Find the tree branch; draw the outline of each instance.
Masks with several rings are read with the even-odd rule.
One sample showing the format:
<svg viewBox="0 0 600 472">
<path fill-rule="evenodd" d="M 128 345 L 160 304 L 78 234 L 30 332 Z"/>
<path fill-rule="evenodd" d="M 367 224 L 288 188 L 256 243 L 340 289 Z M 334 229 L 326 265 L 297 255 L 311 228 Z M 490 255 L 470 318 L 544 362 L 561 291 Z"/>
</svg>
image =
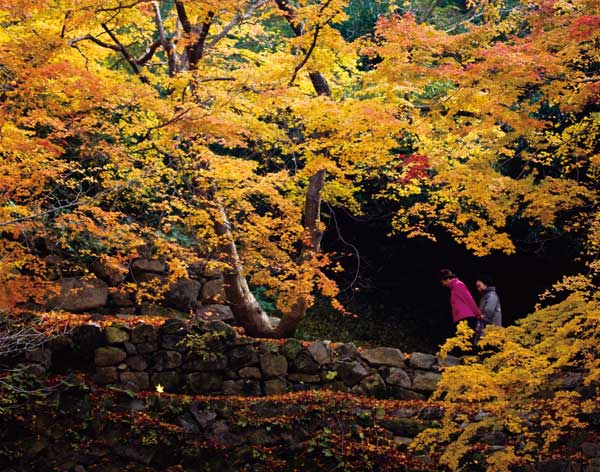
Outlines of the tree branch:
<svg viewBox="0 0 600 472">
<path fill-rule="evenodd" d="M 320 26 L 318 23 L 315 28 L 315 33 L 314 31 L 313 39 L 309 48 L 306 52 L 302 61 L 298 64 L 296 66 L 293 73 L 291 78 L 288 84 L 290 87 L 295 82 L 298 72 L 303 68 L 308 61 L 311 55 L 315 48 L 317 41 L 318 35 L 320 30 Z"/>
<path fill-rule="evenodd" d="M 138 5 L 138 4 L 145 3 L 146 3 L 152 0 L 138 0 L 128 4 L 121 4 L 120 2 L 119 6 L 115 7 L 105 8 L 100 8 L 95 11 L 97 12 L 104 12 L 119 11 L 119 10 L 132 8 Z"/>
<path fill-rule="evenodd" d="M 200 60 L 203 56 L 204 52 L 204 47 L 214 15 L 214 12 L 208 12 L 206 20 L 202 24 L 196 43 L 191 47 L 189 60 L 191 68 L 195 68 Z"/>
<path fill-rule="evenodd" d="M 275 0 L 278 6 L 285 14 L 286 18 L 292 29 L 297 36 L 302 36 L 304 33 L 303 25 L 296 21 L 296 13 L 294 7 L 290 4 L 288 0 Z"/>
<path fill-rule="evenodd" d="M 297 36 L 299 37 L 305 34 L 304 26 L 296 21 L 296 13 L 293 6 L 289 2 L 288 0 L 276 0 L 276 2 L 279 7 L 284 13 L 288 22 Z M 331 96 L 331 90 L 325 77 L 320 72 L 316 71 L 317 72 L 310 72 L 309 77 L 316 92 L 319 95 Z M 329 0 L 321 5 L 320 12 L 322 13 L 326 7 L 330 4 L 331 0 Z"/>
<path fill-rule="evenodd" d="M 432 0 L 423 14 L 419 22 L 421 25 L 421 23 L 425 23 L 431 16 L 435 9 L 439 3 L 440 0 Z"/>
<path fill-rule="evenodd" d="M 175 0 L 175 4 L 178 17 L 183 29 L 186 34 L 190 34 L 192 31 L 192 27 L 186 12 L 185 7 L 180 0 Z"/>
<path fill-rule="evenodd" d="M 106 43 L 99 39 L 89 34 L 84 36 L 83 36 L 72 39 L 68 41 L 69 46 L 75 47 L 74 45 L 79 42 L 86 40 L 89 40 L 104 48 L 111 49 L 121 53 L 120 47 Z"/>
<path fill-rule="evenodd" d="M 232 20 L 216 35 L 212 39 L 207 48 L 208 49 L 212 48 L 221 40 L 236 26 L 240 24 L 245 20 L 251 17 L 255 11 L 267 3 L 268 0 L 260 0 L 255 3 L 249 5 L 247 9 L 243 12 L 238 12 Z"/>
<path fill-rule="evenodd" d="M 159 2 L 153 1 L 153 6 L 155 14 L 155 19 L 159 32 L 159 40 L 161 45 L 167 54 L 167 58 L 169 71 L 169 75 L 172 76 L 177 72 L 178 67 L 178 62 L 177 53 L 174 45 L 172 41 L 168 39 L 165 32 L 164 25 L 161 14 Z"/>
<path fill-rule="evenodd" d="M 147 47 L 146 52 L 135 61 L 140 65 L 143 66 L 152 58 L 156 51 L 161 45 L 161 41 L 155 41 Z"/>
<path fill-rule="evenodd" d="M 138 64 L 125 47 L 118 39 L 114 33 L 109 29 L 105 23 L 102 23 L 101 26 L 110 37 L 117 46 L 119 50 L 128 63 L 129 63 L 133 70 L 143 83 L 148 83 L 147 78 L 143 76 L 140 69 Z"/>
</svg>

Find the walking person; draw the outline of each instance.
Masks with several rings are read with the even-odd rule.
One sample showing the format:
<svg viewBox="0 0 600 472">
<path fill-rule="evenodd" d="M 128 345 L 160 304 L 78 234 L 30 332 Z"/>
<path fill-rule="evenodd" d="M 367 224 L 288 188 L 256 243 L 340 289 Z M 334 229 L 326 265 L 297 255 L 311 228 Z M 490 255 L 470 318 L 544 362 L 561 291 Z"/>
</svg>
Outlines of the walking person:
<svg viewBox="0 0 600 472">
<path fill-rule="evenodd" d="M 476 286 L 481 295 L 479 306 L 479 309 L 486 325 L 491 325 L 502 326 L 502 313 L 500 301 L 494 285 L 490 277 L 486 276 L 480 276 L 476 282 Z"/>
<path fill-rule="evenodd" d="M 465 284 L 449 269 L 441 269 L 438 276 L 441 284 L 450 290 L 450 301 L 452 312 L 453 321 L 456 327 L 462 321 L 466 321 L 468 325 L 475 333 L 473 343 L 477 344 L 482 331 L 481 320 L 482 317 L 479 308 Z"/>
</svg>

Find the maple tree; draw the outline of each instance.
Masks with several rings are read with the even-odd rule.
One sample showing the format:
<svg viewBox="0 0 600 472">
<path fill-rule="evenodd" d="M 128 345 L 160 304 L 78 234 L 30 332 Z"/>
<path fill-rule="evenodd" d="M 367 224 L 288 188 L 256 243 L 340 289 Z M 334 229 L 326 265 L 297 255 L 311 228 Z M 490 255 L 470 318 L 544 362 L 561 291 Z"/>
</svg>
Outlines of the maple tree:
<svg viewBox="0 0 600 472">
<path fill-rule="evenodd" d="M 383 200 L 394 205 L 393 229 L 410 235 L 433 237 L 440 228 L 478 255 L 519 250 L 511 230 L 525 222 L 534 238 L 568 232 L 578 244 L 588 272 L 564 278 L 548 295 L 571 294 L 564 301 L 538 310 L 507 330 L 489 328 L 482 342 L 481 360 L 446 369 L 436 396 L 448 409 L 440 427 L 426 429 L 411 446 L 414 451 L 443 451 L 439 463 L 455 470 L 464 463 L 480 424 L 463 426 L 465 402 L 494 413 L 482 421 L 486 427 L 523 435 L 523 449 L 509 446 L 488 456 L 490 470 L 506 470 L 519 461 L 533 461 L 559 443 L 562 434 L 587 427 L 580 414 L 595 408 L 600 376 L 597 348 L 600 223 L 598 178 L 600 171 L 599 63 L 600 21 L 595 0 L 471 1 L 460 14 L 444 15 L 453 5 L 436 2 L 382 2 L 375 10 L 380 16 L 373 34 L 346 41 L 338 24 L 347 18 L 348 2 L 337 0 L 54 1 L 0 0 L 0 310 L 13 313 L 43 305 L 57 287 L 48 277 L 53 261 L 47 255 L 58 251 L 85 272 L 95 260 L 122 271 L 134 258 L 148 256 L 168 261 L 170 283 L 186 276 L 196 263 L 224 272 L 226 295 L 237 321 L 250 335 L 289 337 L 319 293 L 336 304 L 337 287 L 330 274 L 339 268 L 321 246 L 324 229 L 320 208 L 326 204 L 360 214 L 364 200 Z M 170 286 L 153 280 L 122 286 L 141 300 L 159 300 Z M 263 286 L 284 317 L 276 328 L 251 291 Z M 35 328 L 7 339 L 11 350 L 39 337 Z M 543 414 L 532 428 L 523 412 L 537 401 Z M 470 334 L 463 329 L 441 351 L 464 345 Z M 574 372 L 581 381 L 576 390 L 564 388 L 564 374 Z M 56 315 L 50 325 L 70 326 L 71 315 Z M 88 322 L 89 315 L 76 315 L 78 322 Z"/>
<path fill-rule="evenodd" d="M 433 236 L 431 228 L 441 227 L 478 255 L 516 249 L 509 230 L 516 219 L 529 222 L 533 234 L 569 230 L 581 240 L 592 268 L 589 275 L 564 280 L 567 287 L 590 285 L 596 273 L 598 219 L 596 175 L 598 171 L 597 65 L 593 58 L 598 39 L 593 1 L 525 2 L 510 6 L 495 2 L 473 3 L 452 27 L 441 22 L 437 3 L 408 5 L 409 13 L 381 16 L 373 36 L 348 43 L 334 26 L 346 18 L 345 1 L 136 1 L 35 3 L 22 0 L 4 0 L 1 5 L 1 146 L 2 307 L 13 309 L 31 300 L 41 305 L 55 286 L 47 281 L 48 263 L 37 249 L 57 247 L 85 267 L 98 258 L 117 269 L 145 252 L 169 261 L 171 283 L 184 276 L 194 263 L 209 261 L 224 272 L 226 295 L 237 319 L 252 335 L 289 336 L 319 293 L 335 301 L 337 287 L 328 275 L 337 266 L 320 248 L 324 227 L 319 211 L 323 202 L 358 213 L 366 196 L 398 202 L 393 227 L 412 236 Z M 276 330 L 249 287 L 264 286 L 284 316 Z M 168 287 L 152 281 L 125 287 L 141 299 L 158 300 Z M 389 1 L 388 11 L 404 11 Z"/>
<path fill-rule="evenodd" d="M 3 227 L 8 237 L 4 239 L 3 306 L 13 307 L 27 300 L 43 301 L 45 264 L 31 249 L 32 241 L 41 239 L 46 246 L 57 245 L 85 262 L 99 257 L 116 267 L 136 256 L 149 243 L 156 256 L 169 260 L 171 281 L 185 275 L 187 266 L 213 253 L 222 259 L 228 301 L 238 319 L 251 334 L 290 335 L 312 302 L 315 289 L 332 298 L 338 289 L 322 270 L 331 263 L 319 250 L 323 229 L 319 214 L 322 200 L 357 208 L 354 182 L 365 160 L 386 159 L 385 145 L 392 146 L 394 129 L 372 134 L 372 118 L 385 122 L 388 112 L 375 113 L 357 100 L 340 101 L 346 85 L 352 83 L 356 53 L 330 25 L 344 17 L 342 1 L 300 3 L 276 2 L 62 2 L 57 8 L 18 1 L 3 3 L 3 101 Z M 246 277 L 270 289 L 285 316 L 276 331 L 250 291 Z M 166 288 L 149 283 L 134 287 L 140 298 L 156 299 Z M 292 34 L 276 36 L 264 25 L 274 17 Z M 339 126 L 363 107 L 373 116 L 354 117 L 347 126 Z M 380 155 L 369 155 L 376 145 Z"/>
<path fill-rule="evenodd" d="M 396 16 L 379 20 L 376 42 L 366 45 L 364 52 L 380 61 L 375 70 L 365 75 L 366 87 L 396 103 L 409 122 L 405 148 L 427 159 L 408 166 L 404 178 L 394 180 L 382 193 L 413 205 L 402 205 L 394 220 L 395 227 L 412 235 L 432 235 L 425 227 L 433 221 L 480 256 L 495 250 L 514 252 L 515 246 L 508 231 L 517 219 L 525 220 L 540 232 L 560 229 L 592 235 L 597 216 L 598 128 L 598 66 L 593 60 L 598 41 L 598 30 L 591 27 L 598 21 L 593 1 L 569 2 L 522 2 L 510 8 L 498 3 L 482 4 L 478 16 L 484 17 L 484 22 L 463 24 L 464 32 L 457 34 L 455 27 L 445 31 L 417 23 L 412 15 Z M 428 172 L 414 172 L 427 166 Z"/>
</svg>

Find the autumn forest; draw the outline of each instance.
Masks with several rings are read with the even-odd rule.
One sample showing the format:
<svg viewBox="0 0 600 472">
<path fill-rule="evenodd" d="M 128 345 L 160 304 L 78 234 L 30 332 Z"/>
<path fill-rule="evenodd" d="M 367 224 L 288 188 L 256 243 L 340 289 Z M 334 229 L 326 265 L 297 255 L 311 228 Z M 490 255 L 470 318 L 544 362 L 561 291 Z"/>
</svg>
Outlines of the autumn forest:
<svg viewBox="0 0 600 472">
<path fill-rule="evenodd" d="M 0 0 L 0 471 L 349 471 L 599 471 L 600 465 L 600 11 L 599 0 Z M 502 301 L 502 323 L 487 318 L 485 302 L 494 284 Z"/>
</svg>

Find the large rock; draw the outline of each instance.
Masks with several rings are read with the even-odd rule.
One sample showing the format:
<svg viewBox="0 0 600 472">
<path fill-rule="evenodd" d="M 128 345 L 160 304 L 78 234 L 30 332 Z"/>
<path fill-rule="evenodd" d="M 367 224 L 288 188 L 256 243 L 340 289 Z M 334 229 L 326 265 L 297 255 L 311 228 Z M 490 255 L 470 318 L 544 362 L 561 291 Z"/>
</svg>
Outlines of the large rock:
<svg viewBox="0 0 600 472">
<path fill-rule="evenodd" d="M 316 362 L 320 365 L 329 364 L 333 361 L 332 352 L 330 348 L 322 341 L 315 341 L 308 346 L 308 351 Z"/>
<path fill-rule="evenodd" d="M 360 382 L 357 388 L 357 391 L 362 394 L 369 396 L 378 397 L 382 397 L 386 394 L 387 390 L 385 383 L 383 379 L 379 374 L 375 373 L 363 378 Z"/>
<path fill-rule="evenodd" d="M 49 349 L 41 348 L 30 350 L 25 352 L 25 356 L 28 361 L 33 362 L 40 364 L 46 368 L 50 368 L 52 363 L 52 353 Z"/>
<path fill-rule="evenodd" d="M 106 305 L 108 297 L 108 285 L 103 281 L 95 277 L 78 278 L 74 277 L 59 279 L 58 284 L 60 291 L 59 295 L 50 298 L 47 303 L 48 309 L 61 309 L 72 312 L 81 312 L 93 310 L 100 308 Z"/>
<path fill-rule="evenodd" d="M 127 366 L 131 369 L 135 371 L 142 371 L 146 370 L 148 366 L 147 362 L 143 357 L 138 355 L 134 355 L 127 358 L 126 363 Z"/>
<path fill-rule="evenodd" d="M 283 376 L 287 374 L 288 364 L 287 359 L 283 355 L 268 353 L 260 356 L 260 364 L 262 372 L 266 378 L 273 377 Z"/>
<path fill-rule="evenodd" d="M 405 371 L 399 368 L 391 368 L 387 377 L 386 378 L 386 382 L 391 385 L 397 386 L 409 389 L 412 385 L 411 379 Z"/>
<path fill-rule="evenodd" d="M 433 392 L 436 388 L 441 378 L 440 374 L 432 372 L 416 372 L 415 376 L 413 380 L 412 389 L 420 391 Z"/>
<path fill-rule="evenodd" d="M 596 442 L 597 443 L 591 442 L 585 442 L 581 444 L 581 449 L 584 455 L 585 456 L 589 458 L 600 458 L 600 443 Z"/>
<path fill-rule="evenodd" d="M 106 282 L 110 286 L 119 286 L 124 280 L 128 271 L 124 265 L 112 262 L 104 258 L 99 258 L 91 266 L 92 272 L 99 278 Z"/>
<path fill-rule="evenodd" d="M 171 350 L 175 350 L 180 352 L 184 352 L 187 348 L 185 346 L 182 342 L 185 338 L 184 336 L 179 336 L 173 335 L 165 334 L 160 337 L 160 347 L 164 349 Z"/>
<path fill-rule="evenodd" d="M 154 356 L 154 360 L 153 369 L 157 371 L 175 369 L 182 365 L 182 356 L 180 352 L 174 351 L 158 351 Z"/>
<path fill-rule="evenodd" d="M 200 427 L 204 429 L 217 419 L 217 415 L 214 411 L 201 409 L 199 403 L 193 403 L 190 407 L 190 411 L 193 416 L 200 426 Z"/>
<path fill-rule="evenodd" d="M 188 328 L 185 321 L 171 318 L 164 321 L 164 323 L 160 326 L 158 331 L 162 335 L 166 334 L 171 335 L 185 336 L 188 332 Z"/>
<path fill-rule="evenodd" d="M 217 278 L 208 281 L 202 286 L 201 295 L 201 299 L 203 304 L 222 303 L 226 301 L 226 297 L 224 287 L 224 282 L 222 278 Z"/>
<path fill-rule="evenodd" d="M 186 313 L 170 307 L 162 305 L 149 303 L 144 303 L 139 306 L 139 315 L 142 316 L 155 317 L 153 316 L 175 319 L 185 320 L 187 317 Z"/>
<path fill-rule="evenodd" d="M 121 444 L 116 444 L 113 449 L 116 455 L 131 461 L 147 465 L 151 463 L 157 451 L 157 446 L 141 446 L 138 444 L 133 445 Z"/>
<path fill-rule="evenodd" d="M 129 334 L 121 328 L 110 326 L 105 329 L 106 340 L 108 344 L 121 344 L 127 342 L 129 339 Z"/>
<path fill-rule="evenodd" d="M 137 259 L 132 263 L 131 267 L 133 271 L 137 273 L 148 272 L 160 274 L 166 272 L 166 266 L 164 262 L 157 260 L 141 259 Z"/>
<path fill-rule="evenodd" d="M 121 349 L 114 347 L 101 347 L 95 350 L 95 357 L 94 361 L 96 366 L 111 366 L 118 365 L 126 359 L 127 355 L 125 351 Z"/>
<path fill-rule="evenodd" d="M 417 352 L 414 352 L 410 355 L 409 364 L 411 367 L 425 370 L 430 370 L 437 361 L 436 357 L 430 354 L 426 354 Z"/>
<path fill-rule="evenodd" d="M 124 308 L 133 307 L 135 304 L 130 294 L 123 290 L 115 289 L 113 288 L 109 294 L 109 301 L 110 305 L 115 307 Z"/>
<path fill-rule="evenodd" d="M 319 364 L 315 361 L 308 351 L 302 350 L 296 357 L 292 363 L 292 371 L 299 372 L 309 374 L 315 374 L 319 372 L 320 368 Z"/>
<path fill-rule="evenodd" d="M 418 420 L 407 418 L 388 418 L 380 421 L 379 425 L 382 427 L 391 431 L 398 436 L 414 438 L 426 428 Z"/>
<path fill-rule="evenodd" d="M 117 383 L 119 379 L 118 372 L 116 367 L 98 367 L 93 377 L 94 382 L 101 384 L 106 384 Z"/>
<path fill-rule="evenodd" d="M 375 366 L 383 366 L 398 367 L 403 368 L 405 365 L 403 353 L 399 349 L 386 347 L 378 347 L 371 349 L 366 349 L 360 353 L 360 357 L 364 359 L 368 364 Z"/>
<path fill-rule="evenodd" d="M 321 376 L 314 374 L 294 373 L 288 374 L 288 378 L 291 382 L 310 383 L 321 383 Z"/>
<path fill-rule="evenodd" d="M 230 366 L 234 369 L 239 369 L 243 367 L 252 366 L 258 364 L 259 362 L 258 354 L 256 352 L 251 346 L 246 345 L 233 348 L 227 354 Z"/>
<path fill-rule="evenodd" d="M 218 320 L 213 320 L 205 323 L 203 327 L 206 331 L 213 332 L 223 333 L 225 335 L 225 339 L 230 340 L 234 339 L 237 333 L 233 327 L 228 324 Z"/>
<path fill-rule="evenodd" d="M 289 361 L 293 361 L 303 349 L 303 346 L 300 340 L 292 338 L 288 338 L 284 343 L 281 348 L 282 355 L 283 353 Z"/>
<path fill-rule="evenodd" d="M 147 390 L 149 387 L 149 375 L 144 372 L 120 372 L 119 376 L 121 384 L 128 388 L 135 390 Z"/>
<path fill-rule="evenodd" d="M 183 278 L 176 281 L 168 290 L 165 297 L 167 304 L 172 307 L 183 312 L 187 312 L 196 307 L 198 297 L 201 287 L 200 282 L 191 279 Z"/>
<path fill-rule="evenodd" d="M 339 361 L 335 367 L 342 381 L 348 386 L 353 386 L 359 383 L 362 379 L 368 375 L 368 371 L 362 364 L 357 361 Z"/>
<path fill-rule="evenodd" d="M 336 357 L 340 360 L 354 360 L 358 355 L 358 349 L 354 343 L 345 343 L 338 346 L 336 350 Z"/>
<path fill-rule="evenodd" d="M 259 368 L 255 367 L 244 367 L 238 371 L 238 375 L 242 378 L 247 379 L 254 379 L 258 380 L 262 379 L 262 374 Z"/>
<path fill-rule="evenodd" d="M 131 341 L 136 344 L 146 343 L 151 342 L 156 342 L 158 338 L 158 334 L 156 328 L 149 324 L 139 324 L 132 329 L 131 334 Z"/>
<path fill-rule="evenodd" d="M 392 385 L 390 385 L 389 388 L 392 398 L 400 400 L 423 400 L 426 398 L 425 395 L 421 394 L 410 389 Z"/>
<path fill-rule="evenodd" d="M 226 305 L 214 304 L 203 306 L 196 310 L 196 315 L 199 319 L 204 321 L 217 320 L 228 323 L 233 323 L 235 320 L 233 313 L 230 307 Z"/>
<path fill-rule="evenodd" d="M 256 380 L 252 380 L 247 379 L 243 380 L 228 380 L 224 382 L 223 387 L 223 393 L 226 395 L 237 395 L 258 396 L 261 394 L 260 383 Z"/>
<path fill-rule="evenodd" d="M 458 357 L 448 355 L 444 358 L 438 358 L 437 361 L 439 366 L 442 367 L 451 367 L 460 365 L 462 363 L 462 359 Z"/>
<path fill-rule="evenodd" d="M 210 359 L 191 359 L 185 362 L 182 367 L 184 371 L 197 371 L 201 372 L 222 371 L 227 368 L 227 359 L 223 357 L 215 357 Z"/>
<path fill-rule="evenodd" d="M 204 393 L 217 392 L 222 390 L 224 380 L 222 374 L 214 372 L 198 372 L 187 375 L 186 381 L 191 391 L 195 393 Z"/>
<path fill-rule="evenodd" d="M 72 340 L 72 347 L 65 347 L 67 353 L 73 350 L 77 353 L 77 357 L 76 361 L 84 363 L 89 363 L 93 361 L 96 348 L 105 345 L 105 337 L 100 327 L 92 324 L 81 324 L 74 328 L 69 337 L 64 336 L 49 340 L 52 342 L 59 340 L 64 340 L 67 345 L 71 345 Z M 63 347 L 53 348 L 54 351 L 63 351 Z M 72 364 L 75 359 L 72 358 L 68 360 Z"/>
</svg>

